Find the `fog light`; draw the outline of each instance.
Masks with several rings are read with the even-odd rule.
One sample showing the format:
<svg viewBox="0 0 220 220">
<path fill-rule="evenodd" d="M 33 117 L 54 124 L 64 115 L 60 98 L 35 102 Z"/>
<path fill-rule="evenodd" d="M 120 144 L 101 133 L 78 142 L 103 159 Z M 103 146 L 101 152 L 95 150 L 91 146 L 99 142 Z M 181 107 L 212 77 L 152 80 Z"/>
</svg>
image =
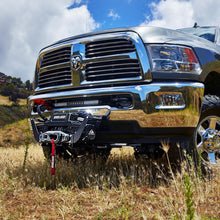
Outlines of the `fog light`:
<svg viewBox="0 0 220 220">
<path fill-rule="evenodd" d="M 179 94 L 161 94 L 159 97 L 161 104 L 156 106 L 155 108 L 158 109 L 184 109 L 185 107 L 185 103 L 183 97 L 181 93 L 177 93 Z"/>
<path fill-rule="evenodd" d="M 115 104 L 117 108 L 122 108 L 120 109 L 124 108 L 128 108 L 132 106 L 132 100 L 130 96 L 122 96 L 120 97 L 119 95 L 118 97 L 114 97 L 112 100 Z"/>
</svg>

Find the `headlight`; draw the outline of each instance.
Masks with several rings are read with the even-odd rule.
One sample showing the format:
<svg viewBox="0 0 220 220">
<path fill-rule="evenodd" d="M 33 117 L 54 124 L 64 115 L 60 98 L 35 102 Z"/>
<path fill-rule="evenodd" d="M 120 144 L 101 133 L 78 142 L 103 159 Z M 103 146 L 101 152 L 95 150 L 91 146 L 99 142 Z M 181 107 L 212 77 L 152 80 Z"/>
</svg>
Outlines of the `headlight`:
<svg viewBox="0 0 220 220">
<path fill-rule="evenodd" d="M 200 73 L 201 69 L 200 65 L 196 56 L 192 49 L 188 47 L 173 45 L 160 45 L 157 44 L 153 45 L 148 45 L 147 48 L 150 54 L 152 61 L 153 72 L 154 71 L 159 71 L 178 72 L 185 72 Z"/>
</svg>

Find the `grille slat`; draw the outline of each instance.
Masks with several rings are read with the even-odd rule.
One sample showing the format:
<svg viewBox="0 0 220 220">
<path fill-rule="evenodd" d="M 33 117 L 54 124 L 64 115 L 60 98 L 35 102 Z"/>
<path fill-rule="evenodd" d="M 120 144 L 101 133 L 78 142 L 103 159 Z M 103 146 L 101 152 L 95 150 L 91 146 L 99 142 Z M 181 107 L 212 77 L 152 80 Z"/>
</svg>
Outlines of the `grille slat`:
<svg viewBox="0 0 220 220">
<path fill-rule="evenodd" d="M 90 58 L 93 57 L 97 57 L 106 56 L 120 54 L 132 52 L 132 51 L 126 48 L 122 49 L 114 50 L 107 50 L 97 51 L 89 52 L 89 56 Z"/>
<path fill-rule="evenodd" d="M 46 62 L 42 62 L 42 63 L 41 67 L 50 66 L 50 65 L 54 65 L 62 63 L 69 62 L 69 59 L 64 58 L 62 59 L 57 59 L 52 61 Z"/>
<path fill-rule="evenodd" d="M 39 80 L 50 77 L 54 77 L 52 76 L 59 74 L 64 74 L 69 75 L 69 70 L 65 70 L 58 72 L 54 72 L 54 70 L 51 74 L 49 71 L 44 72 L 46 73 L 41 73 L 39 76 Z"/>
<path fill-rule="evenodd" d="M 65 47 L 59 48 L 52 51 L 48 52 L 43 55 L 42 60 L 40 67 L 40 69 L 50 66 L 49 70 L 43 71 L 44 72 L 39 71 L 38 76 L 38 87 L 40 88 L 44 88 L 52 86 L 64 86 L 72 83 L 71 69 L 69 64 L 68 67 L 59 67 L 60 64 L 66 63 L 70 64 L 71 50 L 71 46 L 67 46 Z"/>
<path fill-rule="evenodd" d="M 97 80 L 97 77 L 100 79 L 98 80 L 102 80 L 106 79 L 107 76 L 110 80 L 111 79 L 119 78 L 118 73 L 106 73 L 104 74 L 100 74 L 97 76 L 98 75 L 90 75 L 89 77 L 92 82 L 92 78 L 96 78 L 93 80 Z M 120 78 L 122 78 L 123 75 L 123 78 L 136 77 L 140 74 L 136 72 L 121 72 L 120 74 Z"/>
<path fill-rule="evenodd" d="M 101 51 L 104 52 L 111 51 L 115 49 L 118 49 L 119 47 L 118 45 L 111 45 L 109 46 L 103 46 L 96 48 L 90 48 L 88 49 L 87 47 L 87 53 L 90 52 L 88 53 L 93 53 Z M 129 48 L 127 48 L 131 45 L 120 45 L 120 51 L 121 50 L 129 50 Z"/>
<path fill-rule="evenodd" d="M 120 63 L 118 64 L 114 64 L 115 69 L 116 68 L 121 68 L 119 67 L 123 68 L 125 66 L 128 68 L 136 67 L 140 67 L 139 66 L 138 62 L 137 64 L 133 63 Z M 104 68 L 112 68 L 112 64 L 108 65 L 104 65 L 94 66 L 89 66 L 88 65 L 87 70 L 91 71 L 89 70 L 93 71 L 91 70 L 97 70 L 101 69 L 102 70 Z"/>
<path fill-rule="evenodd" d="M 60 84 L 64 82 L 66 83 L 64 84 L 68 84 L 69 83 L 69 79 L 63 79 L 59 80 L 55 80 L 48 82 L 50 83 L 46 82 L 41 84 L 45 86 L 43 87 L 55 86 L 59 85 L 60 82 Z"/>
<path fill-rule="evenodd" d="M 138 73 L 139 69 L 140 68 L 133 67 L 131 68 L 119 68 L 109 69 L 105 68 L 107 69 L 97 70 L 89 71 L 89 74 L 101 75 L 99 74 L 104 73 L 108 74 L 106 73 L 110 72 L 115 73 L 120 73 L 120 75 L 123 71 L 126 72 L 135 72 L 137 71 Z"/>
<path fill-rule="evenodd" d="M 70 54 L 66 54 L 68 53 L 64 54 L 59 54 L 55 56 L 47 57 L 45 61 L 45 56 L 42 62 L 42 64 L 46 62 L 48 62 L 61 59 L 69 59 Z"/>
<path fill-rule="evenodd" d="M 61 50 L 56 51 L 58 50 L 56 50 L 45 54 L 44 57 L 48 59 L 55 56 L 62 55 L 66 54 L 67 56 L 71 54 L 71 49 L 67 49 L 69 50 L 66 49 L 64 50 L 59 51 Z"/>
<path fill-rule="evenodd" d="M 125 53 L 135 52 L 135 47 L 132 41 L 128 39 L 124 38 L 117 38 L 115 39 L 110 39 L 94 41 L 87 43 L 86 46 L 85 56 L 88 58 L 104 56 L 120 54 Z"/>
<path fill-rule="evenodd" d="M 57 76 L 53 77 L 53 81 L 59 79 L 65 78 L 69 80 L 70 80 L 69 76 L 67 73 L 65 76 L 65 74 L 61 76 Z M 39 80 L 42 86 L 43 82 L 48 82 L 48 80 L 46 77 L 45 79 L 41 79 Z"/>
<path fill-rule="evenodd" d="M 132 45 L 132 42 L 127 40 L 125 41 L 126 40 L 122 40 L 112 41 L 114 42 L 107 40 L 109 41 L 102 42 L 104 41 L 98 42 L 100 41 L 96 41 L 96 44 L 92 43 L 91 45 L 91 43 L 87 43 L 86 48 L 87 46 L 87 49 L 93 48 L 106 47 L 109 45 L 113 46 L 116 45 L 124 45 L 124 44 L 128 45 Z"/>
</svg>

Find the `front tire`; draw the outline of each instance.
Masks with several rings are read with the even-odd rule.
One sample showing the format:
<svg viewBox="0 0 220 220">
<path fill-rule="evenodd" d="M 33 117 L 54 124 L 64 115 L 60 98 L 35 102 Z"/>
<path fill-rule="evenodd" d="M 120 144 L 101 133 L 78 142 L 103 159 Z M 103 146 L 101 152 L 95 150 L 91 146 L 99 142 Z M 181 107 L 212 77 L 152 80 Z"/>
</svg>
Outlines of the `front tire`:
<svg viewBox="0 0 220 220">
<path fill-rule="evenodd" d="M 198 157 L 199 153 L 200 154 L 203 161 L 207 163 L 216 163 L 216 159 L 219 159 L 220 151 L 220 98 L 216 96 L 214 96 L 206 95 L 203 99 L 202 111 L 200 119 L 197 127 L 195 130 L 193 140 L 194 144 L 194 156 Z"/>
</svg>

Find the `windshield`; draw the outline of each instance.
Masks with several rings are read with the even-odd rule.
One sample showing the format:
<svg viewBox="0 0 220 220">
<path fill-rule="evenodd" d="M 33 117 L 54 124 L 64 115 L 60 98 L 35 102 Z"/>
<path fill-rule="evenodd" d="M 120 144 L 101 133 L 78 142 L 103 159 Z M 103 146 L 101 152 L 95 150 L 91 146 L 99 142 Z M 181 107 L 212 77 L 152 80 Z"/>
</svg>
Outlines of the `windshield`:
<svg viewBox="0 0 220 220">
<path fill-rule="evenodd" d="M 190 28 L 178 29 L 181 31 L 191 34 L 196 35 L 196 36 L 204 38 L 212 42 L 214 42 L 215 38 L 215 32 L 216 28 L 214 27 L 199 27 L 195 28 Z"/>
</svg>

